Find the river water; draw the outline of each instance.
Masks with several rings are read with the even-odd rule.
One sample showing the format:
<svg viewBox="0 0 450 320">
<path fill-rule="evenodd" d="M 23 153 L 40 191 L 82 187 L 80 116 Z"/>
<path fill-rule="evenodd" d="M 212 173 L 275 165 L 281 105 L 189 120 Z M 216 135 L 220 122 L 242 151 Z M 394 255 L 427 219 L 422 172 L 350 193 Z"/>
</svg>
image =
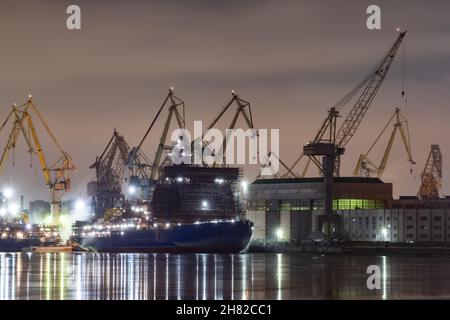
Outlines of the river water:
<svg viewBox="0 0 450 320">
<path fill-rule="evenodd" d="M 220 299 L 387 299 L 410 298 L 450 298 L 450 257 L 356 256 L 321 256 L 285 254 L 251 254 L 235 255 L 213 254 L 106 254 L 84 253 L 0 253 L 0 299 Z M 378 265 L 381 271 L 380 289 L 368 290 L 366 283 L 369 276 L 366 272 L 369 265 Z"/>
</svg>

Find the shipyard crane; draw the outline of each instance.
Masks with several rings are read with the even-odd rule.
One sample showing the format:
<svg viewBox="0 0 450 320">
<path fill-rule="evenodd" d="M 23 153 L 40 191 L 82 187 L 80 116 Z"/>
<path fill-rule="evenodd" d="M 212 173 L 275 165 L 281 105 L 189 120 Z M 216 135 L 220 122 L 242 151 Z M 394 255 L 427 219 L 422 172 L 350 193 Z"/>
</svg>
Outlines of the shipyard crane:
<svg viewBox="0 0 450 320">
<path fill-rule="evenodd" d="M 418 197 L 421 199 L 439 199 L 441 192 L 442 168 L 443 161 L 442 154 L 439 145 L 431 145 L 431 149 L 426 162 L 424 169 L 421 174 L 421 184 L 418 193 Z"/>
<path fill-rule="evenodd" d="M 385 169 L 389 158 L 396 135 L 400 133 L 405 150 L 407 154 L 407 161 L 411 164 L 410 172 L 412 172 L 412 167 L 415 163 L 412 158 L 411 143 L 410 143 L 408 123 L 406 117 L 402 115 L 399 108 L 396 108 L 394 113 L 365 154 L 360 155 L 356 166 L 352 175 L 366 177 L 375 176 L 379 178 L 383 175 Z M 369 155 L 384 133 L 391 124 L 393 125 L 393 129 L 389 139 L 381 161 L 379 165 L 377 165 L 369 159 Z"/>
<path fill-rule="evenodd" d="M 315 144 L 326 141 L 335 145 L 337 149 L 344 149 L 356 132 L 362 121 L 368 109 L 373 101 L 387 74 L 407 31 L 400 32 L 394 43 L 382 60 L 372 72 L 350 92 L 329 110 L 327 117 L 322 126 L 317 133 L 312 143 Z M 349 113 L 339 128 L 340 129 L 333 128 L 333 136 L 325 136 L 328 130 L 328 126 L 332 125 L 336 126 L 336 121 L 330 118 L 335 118 L 339 117 L 339 111 L 355 97 L 360 92 L 361 92 Z M 318 159 L 314 159 L 310 153 L 306 166 L 302 173 L 302 176 L 306 175 L 306 171 L 310 161 L 316 164 L 322 173 L 322 168 Z M 336 154 L 335 162 L 333 171 L 333 175 L 340 176 L 340 154 Z M 289 171 L 293 171 L 295 167 L 306 154 L 302 153 L 291 166 Z"/>
<path fill-rule="evenodd" d="M 90 182 L 88 185 L 88 195 L 92 197 L 96 215 L 98 217 L 102 217 L 106 209 L 123 206 L 124 202 L 124 196 L 122 192 L 122 186 L 125 176 L 125 171 L 128 159 L 130 149 L 129 146 L 122 135 L 121 135 L 114 129 L 113 134 L 104 150 L 100 156 L 97 156 L 95 162 L 89 167 L 96 170 L 96 181 Z"/>
<path fill-rule="evenodd" d="M 185 105 L 183 101 L 176 96 L 175 96 L 173 87 L 171 87 L 168 94 L 164 100 L 158 111 L 137 147 L 134 147 L 129 154 L 128 163 L 130 169 L 135 170 L 133 168 L 137 167 L 137 170 L 141 170 L 142 162 L 137 161 L 139 152 L 143 156 L 142 149 L 143 143 L 145 142 L 150 132 L 159 118 L 162 112 L 166 108 L 168 108 L 168 113 L 154 158 L 151 164 L 145 161 L 145 166 L 151 168 L 147 177 L 130 177 L 130 183 L 135 183 L 137 180 L 143 182 L 146 180 L 151 182 L 157 180 L 161 166 L 167 161 L 167 157 L 163 157 L 164 151 L 168 151 L 172 150 L 172 146 L 167 145 L 167 138 L 173 117 L 175 117 L 179 129 L 185 129 Z"/>
<path fill-rule="evenodd" d="M 71 158 L 68 153 L 64 151 L 53 133 L 34 103 L 30 94 L 26 103 L 18 107 L 14 104 L 7 118 L 0 127 L 1 132 L 9 122 L 12 122 L 12 129 L 8 137 L 7 142 L 0 159 L 0 171 L 4 167 L 10 152 L 15 149 L 19 137 L 21 133 L 25 140 L 30 154 L 37 154 L 44 179 L 46 184 L 50 191 L 51 205 L 51 215 L 54 223 L 60 224 L 61 202 L 61 193 L 68 191 L 70 188 L 70 178 L 75 168 Z M 36 130 L 35 124 L 35 120 L 40 122 L 50 137 L 60 156 L 49 165 Z"/>
<path fill-rule="evenodd" d="M 235 129 L 235 127 L 240 115 L 242 115 L 247 126 L 251 129 L 255 129 L 254 127 L 251 106 L 249 102 L 240 98 L 238 94 L 233 90 L 231 91 L 232 97 L 228 103 L 223 107 L 215 118 L 211 122 L 208 126 L 203 132 L 201 138 L 202 148 L 210 148 L 210 142 L 205 140 L 204 137 L 209 130 L 215 127 L 215 126 L 223 117 L 228 110 L 234 105 L 236 109 L 230 125 L 226 128 L 230 130 Z M 223 140 L 221 148 L 217 154 L 223 155 L 223 165 L 224 163 L 226 166 L 225 155 L 228 141 L 230 137 L 229 132 L 228 130 Z M 217 166 L 217 159 L 213 162 L 213 166 Z M 194 139 L 193 144 L 197 142 Z M 205 166 L 207 164 L 203 163 Z"/>
</svg>

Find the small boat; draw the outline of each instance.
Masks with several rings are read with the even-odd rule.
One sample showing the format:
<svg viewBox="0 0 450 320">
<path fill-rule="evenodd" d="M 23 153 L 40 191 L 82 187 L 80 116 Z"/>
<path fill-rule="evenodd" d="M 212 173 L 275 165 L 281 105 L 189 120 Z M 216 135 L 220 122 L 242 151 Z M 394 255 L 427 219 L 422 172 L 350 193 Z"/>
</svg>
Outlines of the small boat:
<svg viewBox="0 0 450 320">
<path fill-rule="evenodd" d="M 88 252 L 89 250 L 81 246 L 77 243 L 73 241 L 68 241 L 66 245 L 62 245 L 60 244 L 56 245 L 42 246 L 34 246 L 25 248 L 21 251 L 25 252 L 44 253 L 60 253 L 81 252 Z"/>
</svg>

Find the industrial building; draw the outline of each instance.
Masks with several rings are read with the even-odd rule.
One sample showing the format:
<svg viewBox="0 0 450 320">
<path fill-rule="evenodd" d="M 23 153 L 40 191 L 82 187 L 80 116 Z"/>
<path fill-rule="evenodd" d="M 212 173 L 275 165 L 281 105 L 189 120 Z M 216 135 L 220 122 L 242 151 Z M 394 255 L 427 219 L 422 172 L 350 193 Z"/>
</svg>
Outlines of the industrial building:
<svg viewBox="0 0 450 320">
<path fill-rule="evenodd" d="M 354 241 L 428 242 L 450 242 L 450 199 L 420 200 L 415 197 L 400 197 L 400 199 L 393 199 L 391 183 L 385 183 L 377 178 L 345 177 L 335 177 L 333 184 L 333 210 L 340 218 L 341 225 L 337 229 Z M 256 180 L 248 186 L 247 199 L 246 217 L 255 223 L 253 241 L 273 242 L 280 241 L 296 244 L 314 237 L 318 230 L 318 222 L 319 216 L 323 215 L 323 178 L 263 179 Z"/>
</svg>

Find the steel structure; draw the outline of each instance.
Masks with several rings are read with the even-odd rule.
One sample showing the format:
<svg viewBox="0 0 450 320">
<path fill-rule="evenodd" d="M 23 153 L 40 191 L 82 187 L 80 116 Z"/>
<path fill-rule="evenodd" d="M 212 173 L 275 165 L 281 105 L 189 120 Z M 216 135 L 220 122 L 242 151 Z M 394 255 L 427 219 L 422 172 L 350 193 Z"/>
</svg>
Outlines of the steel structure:
<svg viewBox="0 0 450 320">
<path fill-rule="evenodd" d="M 348 94 L 343 98 L 332 108 L 333 112 L 337 112 L 336 117 L 342 108 L 352 100 L 360 92 L 361 92 L 349 113 L 339 128 L 335 132 L 334 144 L 339 148 L 345 148 L 348 143 L 356 132 L 375 97 L 385 78 L 404 38 L 407 31 L 400 32 L 394 43 L 382 60 L 372 72 Z M 314 142 L 330 138 L 324 136 L 328 129 L 322 126 L 317 133 Z M 333 175 L 340 176 L 340 155 L 336 155 Z M 289 171 L 293 171 L 296 166 L 305 155 L 303 152 L 291 167 Z M 310 162 L 314 159 L 309 155 L 307 163 L 301 175 L 305 176 Z M 329 120 L 325 120 L 324 124 L 330 122 Z M 320 161 L 315 160 L 314 163 L 318 164 Z M 285 176 L 289 175 L 288 171 Z M 331 116 L 329 112 L 328 117 Z"/>
<path fill-rule="evenodd" d="M 411 164 L 410 172 L 412 172 L 412 167 L 415 163 L 412 158 L 411 144 L 410 141 L 408 122 L 405 116 L 402 115 L 399 108 L 396 108 L 394 113 L 374 141 L 366 153 L 360 155 L 356 166 L 352 175 L 370 177 L 375 176 L 379 178 L 382 176 L 386 167 L 395 138 L 398 132 L 400 134 L 407 156 L 407 161 Z M 377 165 L 370 160 L 368 156 L 383 135 L 386 130 L 393 123 L 393 129 L 384 152 L 382 159 L 379 165 Z"/>
<path fill-rule="evenodd" d="M 202 134 L 201 149 L 209 148 L 210 142 L 205 140 L 204 137 L 207 131 L 215 127 L 217 123 L 221 120 L 227 111 L 234 105 L 236 109 L 230 125 L 226 128 L 231 130 L 234 129 L 239 118 L 242 115 L 247 126 L 251 129 L 255 129 L 253 121 L 251 106 L 249 102 L 240 98 L 238 94 L 234 90 L 230 93 L 232 93 L 232 97 L 228 103 L 223 107 L 215 118 L 211 122 L 208 127 L 204 130 Z M 223 155 L 223 164 L 226 165 L 225 155 L 227 146 L 227 143 L 229 139 L 228 133 L 223 139 L 222 146 L 218 153 Z M 214 162 L 213 166 L 217 166 L 217 158 Z M 194 140 L 193 144 L 199 142 Z M 204 167 L 208 164 L 203 163 Z M 213 156 L 215 154 L 212 152 Z"/>
<path fill-rule="evenodd" d="M 133 173 L 130 177 L 130 184 L 134 184 L 141 188 L 146 189 L 144 197 L 147 198 L 151 196 L 151 185 L 159 178 L 161 167 L 169 162 L 168 153 L 172 150 L 173 146 L 167 144 L 167 137 L 171 126 L 172 120 L 175 117 L 178 128 L 183 129 L 185 128 L 185 105 L 183 101 L 176 96 L 175 96 L 173 87 L 171 87 L 168 94 L 161 105 L 139 144 L 130 151 L 128 159 L 128 167 Z M 152 161 L 149 160 L 142 151 L 142 147 L 161 114 L 165 108 L 168 108 L 168 113 L 155 155 Z"/>
<path fill-rule="evenodd" d="M 34 103 L 30 95 L 27 102 L 18 107 L 14 104 L 11 111 L 6 119 L 0 127 L 0 131 L 4 129 L 8 122 L 12 121 L 12 129 L 9 135 L 7 142 L 0 159 L 0 171 L 4 166 L 11 150 L 15 149 L 20 133 L 24 137 L 30 154 L 35 154 L 38 156 L 41 169 L 45 182 L 50 191 L 51 205 L 51 213 L 54 223 L 60 224 L 61 202 L 61 193 L 68 191 L 70 188 L 70 178 L 75 168 L 71 158 L 62 148 L 55 136 Z M 60 156 L 52 163 L 48 165 L 47 160 L 35 127 L 35 120 L 40 122 L 50 137 Z"/>
<path fill-rule="evenodd" d="M 443 164 L 442 154 L 439 145 L 431 145 L 431 150 L 428 156 L 426 164 L 424 169 L 421 174 L 421 184 L 418 193 L 418 197 L 421 199 L 438 199 L 441 194 L 442 164 Z"/>
<path fill-rule="evenodd" d="M 96 161 L 89 167 L 96 170 L 96 181 L 89 184 L 88 193 L 92 197 L 96 215 L 96 217 L 103 217 L 106 209 L 125 205 L 124 204 L 125 198 L 122 191 L 122 186 L 124 181 L 127 162 L 130 149 L 123 136 L 114 130 L 113 134 L 104 150 L 100 156 L 96 157 Z"/>
</svg>

